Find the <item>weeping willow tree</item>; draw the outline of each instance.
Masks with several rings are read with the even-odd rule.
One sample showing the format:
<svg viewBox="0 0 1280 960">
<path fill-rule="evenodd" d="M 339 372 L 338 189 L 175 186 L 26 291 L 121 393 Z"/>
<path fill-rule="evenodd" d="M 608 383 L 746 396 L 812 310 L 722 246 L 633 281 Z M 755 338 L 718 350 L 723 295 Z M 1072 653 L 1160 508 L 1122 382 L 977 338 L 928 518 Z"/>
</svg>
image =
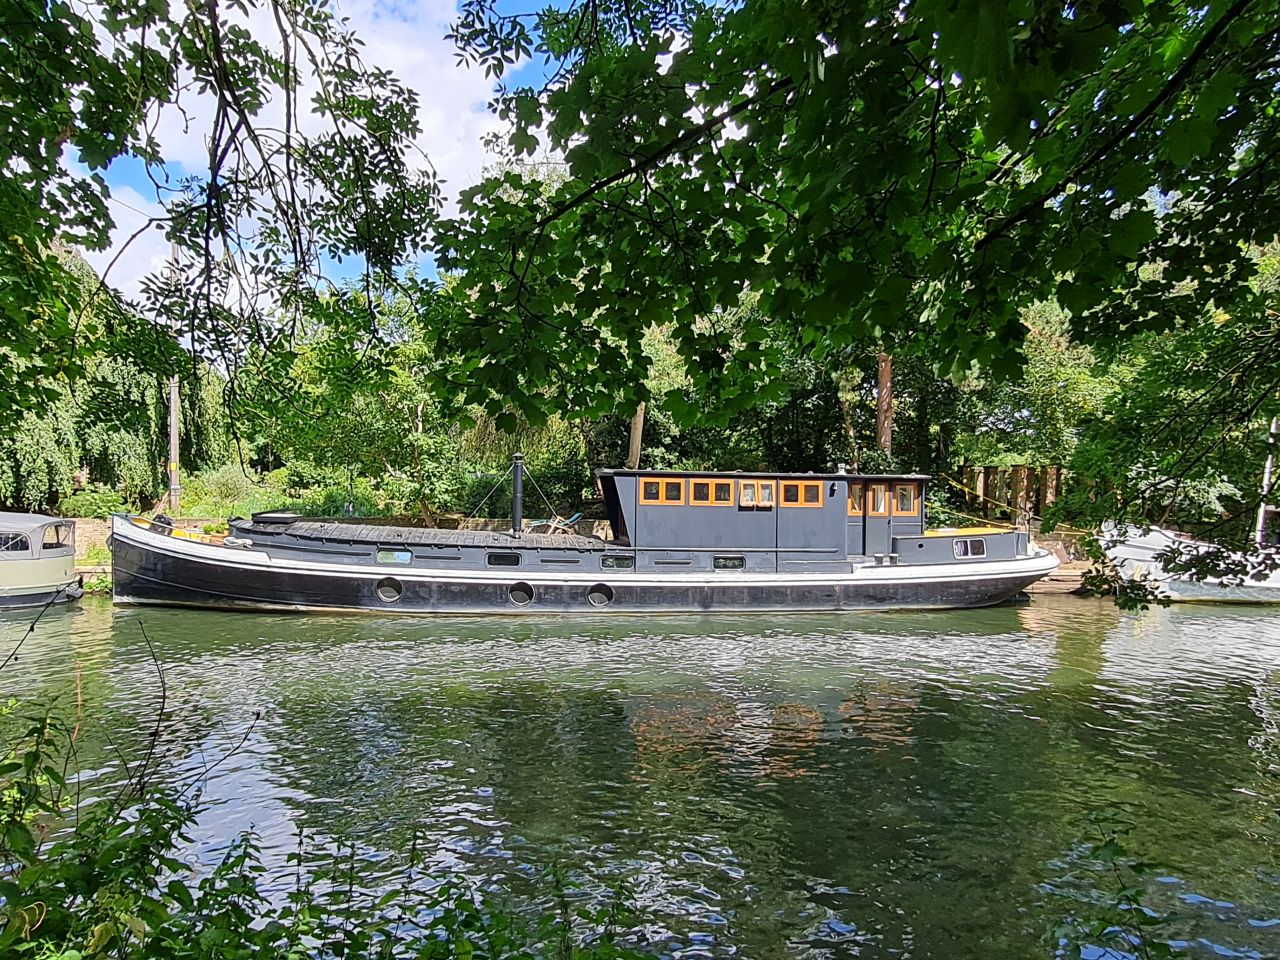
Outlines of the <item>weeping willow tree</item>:
<svg viewBox="0 0 1280 960">
<path fill-rule="evenodd" d="M 116 490 L 133 503 L 155 499 L 165 487 L 168 437 L 168 381 L 146 358 L 172 350 L 170 335 L 125 308 L 111 295 L 81 258 L 65 250 L 59 253 L 64 271 L 79 283 L 77 295 L 86 304 L 88 322 L 97 328 L 128 332 L 140 351 L 138 360 L 112 356 L 93 357 L 76 378 L 52 378 L 45 382 L 46 398 L 39 408 L 19 415 L 0 439 L 0 502 L 12 508 L 41 510 L 49 508 L 78 487 L 96 482 Z M 181 466 L 187 471 L 222 462 L 227 456 L 227 425 L 222 403 L 223 378 L 205 364 L 181 364 Z"/>
</svg>

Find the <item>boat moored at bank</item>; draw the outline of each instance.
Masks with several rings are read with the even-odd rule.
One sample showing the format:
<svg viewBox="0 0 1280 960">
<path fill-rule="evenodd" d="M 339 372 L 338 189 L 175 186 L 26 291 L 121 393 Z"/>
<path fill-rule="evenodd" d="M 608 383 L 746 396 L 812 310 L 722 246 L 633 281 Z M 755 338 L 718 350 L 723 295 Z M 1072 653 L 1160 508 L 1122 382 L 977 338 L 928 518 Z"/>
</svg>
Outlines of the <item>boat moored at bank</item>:
<svg viewBox="0 0 1280 960">
<path fill-rule="evenodd" d="M 79 599 L 83 592 L 79 576 L 75 572 L 75 521 L 36 514 L 0 513 L 0 611 L 66 603 Z"/>
<path fill-rule="evenodd" d="M 1201 541 L 1182 533 L 1155 526 L 1106 523 L 1098 536 L 1104 552 L 1121 579 L 1144 584 L 1156 597 L 1173 602 L 1273 604 L 1280 603 L 1280 561 L 1273 547 L 1260 547 L 1257 555 L 1249 557 L 1212 543 Z M 1188 572 L 1169 568 L 1169 561 L 1184 561 L 1197 556 L 1210 556 L 1217 563 L 1253 572 L 1236 576 L 1196 576 Z"/>
<path fill-rule="evenodd" d="M 226 538 L 189 534 L 143 518 L 116 515 L 112 531 L 114 597 L 117 603 L 166 603 L 239 609 L 428 613 L 510 613 L 759 611 L 974 607 L 1001 603 L 1058 566 L 1051 554 L 1034 546 L 1026 532 L 983 528 L 926 530 L 923 475 L 802 474 L 605 470 L 597 474 L 610 527 L 607 537 L 525 530 L 520 492 L 523 466 L 514 464 L 513 524 L 510 531 L 446 530 L 363 520 L 318 520 L 277 513 L 232 520 Z"/>
</svg>

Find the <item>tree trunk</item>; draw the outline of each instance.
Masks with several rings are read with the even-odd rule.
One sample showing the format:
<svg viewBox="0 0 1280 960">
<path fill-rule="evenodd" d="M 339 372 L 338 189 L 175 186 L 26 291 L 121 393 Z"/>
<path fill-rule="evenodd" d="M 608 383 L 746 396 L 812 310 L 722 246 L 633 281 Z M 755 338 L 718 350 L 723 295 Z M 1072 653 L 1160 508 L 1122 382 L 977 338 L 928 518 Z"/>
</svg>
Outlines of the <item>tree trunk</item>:
<svg viewBox="0 0 1280 960">
<path fill-rule="evenodd" d="M 638 469 L 642 446 L 642 439 L 645 416 L 646 404 L 642 402 L 638 405 L 631 422 L 628 453 L 626 465 L 627 469 Z"/>
<path fill-rule="evenodd" d="M 893 411 L 892 406 L 892 355 L 881 353 L 877 356 L 878 364 L 878 378 L 876 407 L 877 441 L 878 448 L 887 456 L 892 456 Z"/>
</svg>

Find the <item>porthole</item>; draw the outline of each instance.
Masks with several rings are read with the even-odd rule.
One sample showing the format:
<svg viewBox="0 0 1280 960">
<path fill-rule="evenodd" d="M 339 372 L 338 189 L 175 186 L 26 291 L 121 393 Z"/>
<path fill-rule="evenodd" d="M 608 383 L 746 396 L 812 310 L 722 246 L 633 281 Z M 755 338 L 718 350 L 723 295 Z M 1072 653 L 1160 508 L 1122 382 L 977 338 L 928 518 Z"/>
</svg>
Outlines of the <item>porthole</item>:
<svg viewBox="0 0 1280 960">
<path fill-rule="evenodd" d="M 614 591 L 608 584 L 599 583 L 590 587 L 587 594 L 587 599 L 593 606 L 600 607 L 607 605 L 614 599 Z"/>
<path fill-rule="evenodd" d="M 513 604 L 520 606 L 525 606 L 532 602 L 534 595 L 534 591 L 531 585 L 525 582 L 518 582 L 511 585 L 508 590 L 509 598 Z"/>
<path fill-rule="evenodd" d="M 398 601 L 402 595 L 403 589 L 402 584 L 395 578 L 387 577 L 378 581 L 376 589 L 379 598 L 385 602 L 390 603 Z"/>
</svg>

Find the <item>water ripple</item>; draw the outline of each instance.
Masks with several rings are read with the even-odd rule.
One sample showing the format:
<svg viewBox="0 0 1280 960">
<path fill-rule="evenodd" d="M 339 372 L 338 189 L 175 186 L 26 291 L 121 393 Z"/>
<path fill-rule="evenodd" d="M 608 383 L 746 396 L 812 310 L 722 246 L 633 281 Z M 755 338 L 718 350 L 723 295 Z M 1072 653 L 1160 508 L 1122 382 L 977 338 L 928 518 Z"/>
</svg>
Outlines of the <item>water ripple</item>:
<svg viewBox="0 0 1280 960">
<path fill-rule="evenodd" d="M 167 681 L 160 755 L 166 779 L 202 789 L 205 807 L 187 858 L 194 864 L 214 863 L 244 831 L 256 834 L 272 869 L 282 875 L 301 832 L 322 843 L 348 837 L 368 857 L 371 888 L 402 870 L 393 854 L 416 844 L 433 874 L 459 873 L 532 904 L 544 903 L 546 868 L 565 870 L 575 904 L 592 910 L 621 890 L 643 918 L 631 935 L 667 957 L 1028 957 L 1062 924 L 1102 917 L 1116 904 L 1115 874 L 1090 858 L 1104 836 L 1120 835 L 1157 933 L 1187 956 L 1280 956 L 1280 875 L 1275 874 L 1280 773 L 1280 623 L 1255 611 L 1175 608 L 1125 615 L 1103 602 L 1053 596 L 1020 608 L 920 614 L 595 619 L 384 619 L 226 615 L 174 610 L 115 610 L 93 602 L 43 623 L 0 682 L 0 693 L 84 703 L 83 784 L 91 793 L 121 782 L 153 726 L 160 702 L 156 668 L 138 625 L 144 621 Z M 0 654 L 21 638 L 22 623 L 0 621 Z M 1085 955 L 1106 956 L 1104 945 L 1081 943 Z"/>
</svg>

